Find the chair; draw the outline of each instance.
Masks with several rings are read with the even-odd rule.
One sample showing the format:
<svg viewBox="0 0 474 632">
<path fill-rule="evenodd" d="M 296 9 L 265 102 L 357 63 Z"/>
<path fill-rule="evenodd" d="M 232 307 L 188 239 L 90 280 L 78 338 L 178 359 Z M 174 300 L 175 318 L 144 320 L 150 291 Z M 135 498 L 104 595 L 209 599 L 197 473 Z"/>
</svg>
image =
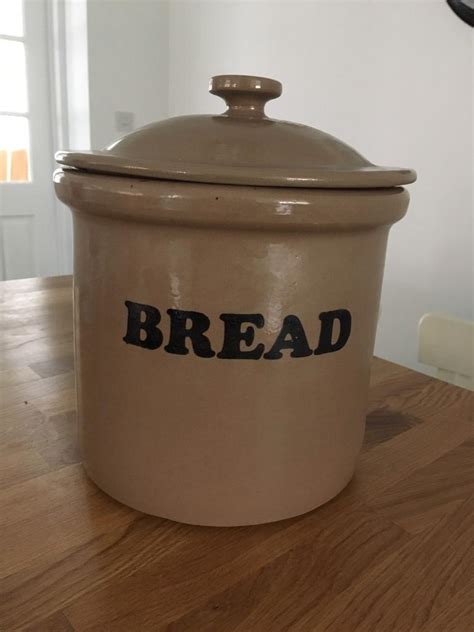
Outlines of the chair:
<svg viewBox="0 0 474 632">
<path fill-rule="evenodd" d="M 437 368 L 437 378 L 474 391 L 474 323 L 472 322 L 445 315 L 428 313 L 421 318 L 418 327 L 418 357 L 420 362 Z"/>
</svg>

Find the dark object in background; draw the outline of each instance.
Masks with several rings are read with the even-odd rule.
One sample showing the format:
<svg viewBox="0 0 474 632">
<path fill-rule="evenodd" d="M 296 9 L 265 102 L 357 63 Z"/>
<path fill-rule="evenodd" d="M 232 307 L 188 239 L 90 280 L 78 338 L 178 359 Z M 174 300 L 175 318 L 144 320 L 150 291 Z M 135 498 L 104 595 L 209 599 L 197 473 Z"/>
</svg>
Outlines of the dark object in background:
<svg viewBox="0 0 474 632">
<path fill-rule="evenodd" d="M 447 0 L 447 3 L 456 14 L 459 17 L 470 26 L 474 26 L 474 0 Z"/>
</svg>

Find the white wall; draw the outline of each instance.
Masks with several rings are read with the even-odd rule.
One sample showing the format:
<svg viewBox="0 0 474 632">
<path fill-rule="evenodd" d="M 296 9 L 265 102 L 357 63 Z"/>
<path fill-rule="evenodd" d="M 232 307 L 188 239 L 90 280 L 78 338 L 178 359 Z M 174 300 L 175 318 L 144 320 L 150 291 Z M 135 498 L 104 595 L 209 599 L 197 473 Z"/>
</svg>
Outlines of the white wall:
<svg viewBox="0 0 474 632">
<path fill-rule="evenodd" d="M 168 3 L 157 0 L 88 0 L 87 7 L 91 147 L 102 148 L 123 134 L 116 129 L 114 115 L 116 111 L 132 112 L 134 116 L 134 126 L 139 127 L 168 115 Z"/>
<path fill-rule="evenodd" d="M 355 146 L 374 163 L 414 167 L 418 173 L 418 182 L 410 187 L 412 200 L 408 216 L 392 229 L 388 254 L 376 354 L 419 370 L 428 370 L 417 363 L 417 323 L 424 313 L 435 310 L 473 319 L 472 236 L 472 30 L 451 12 L 445 1 L 327 1 L 293 2 L 179 1 L 170 4 L 169 114 L 224 111 L 222 101 L 206 93 L 209 76 L 222 73 L 256 74 L 277 78 L 285 84 L 283 96 L 267 106 L 268 114 L 320 127 Z"/>
</svg>

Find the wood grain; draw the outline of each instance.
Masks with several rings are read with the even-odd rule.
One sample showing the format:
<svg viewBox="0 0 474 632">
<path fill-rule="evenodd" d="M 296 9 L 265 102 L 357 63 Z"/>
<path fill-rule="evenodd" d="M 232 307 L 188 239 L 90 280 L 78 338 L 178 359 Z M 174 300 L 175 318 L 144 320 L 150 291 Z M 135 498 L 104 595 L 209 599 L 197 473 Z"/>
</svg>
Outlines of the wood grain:
<svg viewBox="0 0 474 632">
<path fill-rule="evenodd" d="M 72 341 L 71 278 L 60 277 L 0 283 L 0 526 L 3 544 L 0 559 L 0 631 L 26 630 L 30 632 L 113 631 L 204 631 L 277 632 L 281 631 L 346 632 L 473 632 L 474 577 L 473 572 L 474 449 L 471 393 L 379 359 L 374 359 L 366 437 L 355 478 L 344 492 L 328 504 L 300 518 L 262 526 L 226 529 L 196 528 L 141 514 L 107 497 L 87 479 L 80 464 L 77 446 Z"/>
</svg>

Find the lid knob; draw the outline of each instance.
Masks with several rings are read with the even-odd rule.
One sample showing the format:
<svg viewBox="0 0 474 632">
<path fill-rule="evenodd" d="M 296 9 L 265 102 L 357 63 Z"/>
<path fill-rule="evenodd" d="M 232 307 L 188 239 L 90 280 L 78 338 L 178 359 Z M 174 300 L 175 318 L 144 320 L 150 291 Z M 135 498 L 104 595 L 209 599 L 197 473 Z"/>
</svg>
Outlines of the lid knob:
<svg viewBox="0 0 474 632">
<path fill-rule="evenodd" d="M 209 92 L 224 99 L 228 107 L 226 115 L 247 118 L 265 118 L 264 108 L 267 101 L 274 99 L 280 96 L 282 92 L 282 84 L 278 81 L 263 77 L 240 75 L 221 75 L 212 77 L 209 84 Z"/>
</svg>

